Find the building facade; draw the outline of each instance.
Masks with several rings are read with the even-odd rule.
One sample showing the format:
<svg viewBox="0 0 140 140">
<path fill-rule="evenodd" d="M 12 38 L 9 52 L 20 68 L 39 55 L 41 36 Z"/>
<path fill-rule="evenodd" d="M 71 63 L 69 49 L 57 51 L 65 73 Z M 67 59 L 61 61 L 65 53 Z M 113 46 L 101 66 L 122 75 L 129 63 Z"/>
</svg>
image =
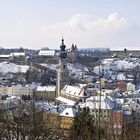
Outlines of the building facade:
<svg viewBox="0 0 140 140">
<path fill-rule="evenodd" d="M 20 96 L 18 97 L 26 96 L 30 96 L 30 98 L 33 94 L 33 89 L 32 89 L 29 87 L 24 87 L 20 85 L 15 86 L 9 87 L 8 91 L 7 92 L 8 96 Z"/>
<path fill-rule="evenodd" d="M 49 100 L 55 100 L 56 92 L 55 91 L 56 87 L 54 86 L 38 86 L 35 93 L 35 97 L 38 99 Z"/>
</svg>

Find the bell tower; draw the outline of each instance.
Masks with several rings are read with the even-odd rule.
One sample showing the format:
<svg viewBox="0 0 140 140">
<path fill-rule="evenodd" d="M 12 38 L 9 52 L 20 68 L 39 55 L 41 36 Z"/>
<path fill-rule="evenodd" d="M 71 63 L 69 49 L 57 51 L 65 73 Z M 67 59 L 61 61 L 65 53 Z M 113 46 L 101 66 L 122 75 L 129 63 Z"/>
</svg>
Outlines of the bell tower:
<svg viewBox="0 0 140 140">
<path fill-rule="evenodd" d="M 65 51 L 66 45 L 64 44 L 64 40 L 62 37 L 62 44 L 60 46 L 60 50 L 61 48 L 59 58 L 59 63 L 57 69 L 57 75 L 56 88 L 57 96 L 61 95 L 60 94 L 61 89 L 66 85 L 69 85 L 70 84 L 69 71 L 68 73 L 67 62 L 67 54 L 66 49 Z"/>
</svg>

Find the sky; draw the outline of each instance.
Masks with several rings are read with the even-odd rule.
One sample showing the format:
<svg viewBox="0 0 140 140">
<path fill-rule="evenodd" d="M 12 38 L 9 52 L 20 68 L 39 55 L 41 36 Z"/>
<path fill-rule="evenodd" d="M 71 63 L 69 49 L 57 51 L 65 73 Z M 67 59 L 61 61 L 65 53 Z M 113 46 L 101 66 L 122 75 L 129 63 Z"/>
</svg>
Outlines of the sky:
<svg viewBox="0 0 140 140">
<path fill-rule="evenodd" d="M 72 43 L 77 45 L 78 48 L 96 48 L 101 47 L 109 48 L 112 50 L 122 50 L 125 48 L 129 50 L 140 50 L 140 20 L 139 16 L 140 10 L 140 0 L 0 0 L 0 47 L 7 48 L 20 48 L 18 47 L 37 49 L 47 47 L 51 49 L 59 49 L 61 42 L 62 35 L 64 37 L 67 48 L 70 48 Z"/>
</svg>

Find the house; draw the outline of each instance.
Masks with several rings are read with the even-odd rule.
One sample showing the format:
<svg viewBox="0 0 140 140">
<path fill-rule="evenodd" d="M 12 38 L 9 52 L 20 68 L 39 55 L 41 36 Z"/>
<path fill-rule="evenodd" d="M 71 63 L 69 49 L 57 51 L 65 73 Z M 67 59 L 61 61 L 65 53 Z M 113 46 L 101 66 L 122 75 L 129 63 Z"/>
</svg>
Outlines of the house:
<svg viewBox="0 0 140 140">
<path fill-rule="evenodd" d="M 127 85 L 125 82 L 118 82 L 118 84 L 117 88 L 122 92 L 126 91 Z"/>
<path fill-rule="evenodd" d="M 0 92 L 0 100 L 5 99 L 6 99 L 8 95 L 7 94 L 7 93 Z"/>
<path fill-rule="evenodd" d="M 7 92 L 8 96 L 20 96 L 18 97 L 28 96 L 32 97 L 33 95 L 33 90 L 29 87 L 25 87 L 21 85 L 15 85 L 17 86 L 12 85 L 14 86 L 9 87 Z"/>
<path fill-rule="evenodd" d="M 50 100 L 54 100 L 56 96 L 56 91 L 55 93 L 56 89 L 56 86 L 37 86 L 35 94 L 35 97 L 38 99 Z"/>
<path fill-rule="evenodd" d="M 134 84 L 130 82 L 128 83 L 127 84 L 127 88 L 126 86 L 127 91 L 135 91 L 135 84 Z"/>
<path fill-rule="evenodd" d="M 9 60 L 10 56 L 11 55 L 1 54 L 0 57 L 0 61 L 5 61 Z"/>
<path fill-rule="evenodd" d="M 78 101 L 78 100 L 83 99 L 87 97 L 88 97 L 88 92 L 87 94 L 84 87 L 73 86 L 69 85 L 65 85 L 63 89 L 62 88 L 60 95 L 55 99 L 58 101 L 66 104 L 73 105 Z"/>
<path fill-rule="evenodd" d="M 64 136 L 69 137 L 70 136 L 70 132 L 72 129 L 74 122 L 74 118 L 75 118 L 77 114 L 77 110 L 75 110 L 75 109 L 71 107 L 67 107 L 60 115 L 60 128 L 62 131 Z"/>
<path fill-rule="evenodd" d="M 129 101 L 127 101 L 122 105 L 122 109 L 124 113 L 126 119 L 127 118 L 129 117 L 129 120 L 126 121 L 129 123 L 133 123 L 131 122 L 136 123 L 140 123 L 140 99 L 139 98 L 135 98 L 131 99 L 131 98 L 127 100 Z"/>
<path fill-rule="evenodd" d="M 80 108 L 85 108 L 85 107 L 90 109 L 91 113 L 92 114 L 94 119 L 96 120 L 95 123 L 97 123 L 99 119 L 99 115 L 100 117 L 101 122 L 109 122 L 112 116 L 112 111 L 114 107 L 114 101 L 111 97 L 103 96 L 92 96 L 88 98 L 87 98 L 84 103 L 79 103 Z"/>
<path fill-rule="evenodd" d="M 40 50 L 38 55 L 41 56 L 53 56 L 54 58 L 55 54 L 55 50 L 51 50 L 47 49 L 49 50 Z"/>
</svg>

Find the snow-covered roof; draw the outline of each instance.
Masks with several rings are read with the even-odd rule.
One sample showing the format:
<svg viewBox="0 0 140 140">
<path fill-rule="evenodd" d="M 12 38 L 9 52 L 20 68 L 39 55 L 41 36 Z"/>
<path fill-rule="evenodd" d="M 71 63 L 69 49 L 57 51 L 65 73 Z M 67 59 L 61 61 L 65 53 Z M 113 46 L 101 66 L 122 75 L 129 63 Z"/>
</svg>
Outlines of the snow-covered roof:
<svg viewBox="0 0 140 140">
<path fill-rule="evenodd" d="M 32 89 L 28 86 L 23 86 L 20 84 L 16 84 L 18 85 L 12 85 L 11 88 L 14 89 L 20 90 L 21 89 L 25 89 L 23 90 L 28 89 Z"/>
<path fill-rule="evenodd" d="M 56 86 L 38 86 L 36 90 L 37 91 L 55 91 Z"/>
<path fill-rule="evenodd" d="M 35 104 L 37 108 L 41 110 L 47 111 L 51 108 L 50 107 L 49 103 L 45 102 L 36 102 Z"/>
<path fill-rule="evenodd" d="M 100 96 L 102 97 L 98 96 L 92 96 L 88 98 L 87 97 L 86 101 L 101 101 L 99 100 L 104 101 L 105 99 L 109 99 L 111 101 L 115 101 L 113 100 L 115 99 L 110 96 Z"/>
<path fill-rule="evenodd" d="M 104 101 L 101 102 L 101 105 L 99 102 L 95 102 L 90 101 L 86 102 L 82 104 L 80 104 L 81 109 L 82 108 L 87 107 L 91 109 L 99 109 L 99 105 L 100 107 L 100 109 L 113 109 L 114 105 L 111 104 Z"/>
<path fill-rule="evenodd" d="M 6 95 L 8 94 L 4 92 L 0 92 L 0 96 Z"/>
<path fill-rule="evenodd" d="M 122 80 L 126 80 L 126 78 L 124 74 L 121 73 L 117 75 L 117 80 L 122 81 Z"/>
<path fill-rule="evenodd" d="M 62 88 L 61 93 L 71 95 L 80 97 L 84 97 L 84 95 L 85 89 L 80 87 L 75 86 L 65 85 L 63 89 Z"/>
<path fill-rule="evenodd" d="M 25 87 L 30 87 L 32 89 L 36 89 L 39 85 L 40 87 L 40 83 L 31 82 L 33 83 L 25 85 Z"/>
<path fill-rule="evenodd" d="M 76 117 L 77 111 L 74 109 L 70 107 L 68 108 L 66 108 L 60 115 L 60 116 L 69 117 Z"/>
<path fill-rule="evenodd" d="M 0 55 L 1 58 L 9 58 L 11 56 L 9 55 Z"/>
<path fill-rule="evenodd" d="M 63 97 L 60 96 L 55 99 L 57 100 L 64 103 L 68 105 L 72 105 L 71 106 L 75 105 L 76 102 L 73 101 L 69 99 L 67 99 Z"/>
<path fill-rule="evenodd" d="M 20 100 L 21 98 L 16 96 L 12 96 L 5 99 L 8 101 L 9 99 L 10 101 L 15 100 Z"/>
<path fill-rule="evenodd" d="M 10 53 L 10 56 L 25 56 L 25 52 L 12 52 L 14 53 Z"/>
<path fill-rule="evenodd" d="M 47 112 L 55 114 L 59 114 L 58 111 L 58 110 L 57 106 L 54 106 L 50 108 Z"/>
<path fill-rule="evenodd" d="M 101 96 L 92 96 L 88 98 L 87 98 L 85 103 L 79 103 L 79 104 L 81 108 L 88 107 L 91 109 L 99 109 L 99 107 L 102 109 L 113 109 L 114 108 L 114 104 L 112 100 L 110 98 L 103 96 L 99 97 Z M 100 100 L 101 98 L 101 102 L 100 104 Z"/>
</svg>

